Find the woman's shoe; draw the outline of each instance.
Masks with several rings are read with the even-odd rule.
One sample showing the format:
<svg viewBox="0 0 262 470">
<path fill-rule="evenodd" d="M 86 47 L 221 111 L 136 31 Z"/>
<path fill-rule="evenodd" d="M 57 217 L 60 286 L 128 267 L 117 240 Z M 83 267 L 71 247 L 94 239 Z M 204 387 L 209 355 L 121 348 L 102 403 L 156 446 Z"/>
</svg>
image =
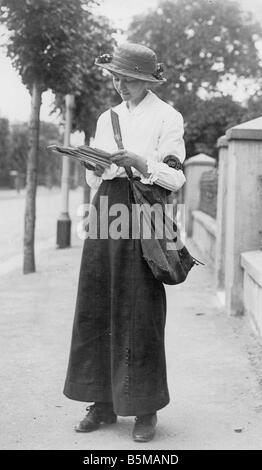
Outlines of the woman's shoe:
<svg viewBox="0 0 262 470">
<path fill-rule="evenodd" d="M 88 412 L 86 415 L 75 428 L 75 432 L 90 432 L 98 429 L 101 423 L 110 424 L 116 423 L 117 419 L 117 416 L 112 409 L 96 403 L 86 408 Z"/>
<path fill-rule="evenodd" d="M 150 414 L 138 416 L 135 419 L 135 423 L 132 434 L 133 440 L 137 442 L 147 442 L 153 439 L 153 438 L 155 434 L 155 429 L 157 421 L 157 417 L 156 413 L 152 413 Z"/>
</svg>

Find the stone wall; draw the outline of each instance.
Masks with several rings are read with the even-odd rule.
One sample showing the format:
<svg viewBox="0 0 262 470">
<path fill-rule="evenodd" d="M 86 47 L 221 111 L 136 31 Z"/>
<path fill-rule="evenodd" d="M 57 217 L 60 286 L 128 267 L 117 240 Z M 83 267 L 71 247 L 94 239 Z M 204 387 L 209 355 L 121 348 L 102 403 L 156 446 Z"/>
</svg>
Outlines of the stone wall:
<svg viewBox="0 0 262 470">
<path fill-rule="evenodd" d="M 190 161 L 186 167 L 187 175 L 187 185 L 185 193 L 185 204 L 189 230 L 188 234 L 199 248 L 205 260 L 214 264 L 215 285 L 219 298 L 223 301 L 226 313 L 230 315 L 248 315 L 255 331 L 262 336 L 262 116 L 229 129 L 218 141 L 219 154 L 218 171 L 213 164 L 199 172 L 197 158 L 194 167 Z M 207 157 L 201 157 L 199 163 Z"/>
<path fill-rule="evenodd" d="M 262 262 L 261 249 L 262 219 L 262 117 L 241 124 L 228 130 L 225 137 L 219 138 L 219 176 L 217 214 L 216 247 L 215 276 L 217 289 L 224 295 L 220 297 L 225 299 L 225 310 L 230 315 L 242 315 L 247 313 L 255 326 L 257 331 L 260 335 L 262 331 L 261 282 Z"/>
<path fill-rule="evenodd" d="M 188 237 L 192 236 L 193 221 L 193 217 L 192 215 L 194 210 L 199 210 L 200 198 L 200 181 L 203 174 L 208 171 L 214 167 L 216 163 L 215 159 L 207 155 L 203 154 L 199 154 L 188 159 L 184 164 L 186 180 L 184 187 L 185 220 L 186 226 L 186 232 Z"/>
<path fill-rule="evenodd" d="M 218 172 L 216 168 L 215 168 L 203 173 L 200 180 L 200 193 L 199 210 L 209 215 L 215 219 L 217 210 L 217 199 L 218 177 Z"/>
<path fill-rule="evenodd" d="M 249 251 L 241 254 L 241 265 L 244 271 L 243 276 L 243 296 L 245 313 L 249 316 L 250 321 L 254 331 L 262 337 L 262 251 Z"/>
<path fill-rule="evenodd" d="M 193 211 L 193 234 L 192 238 L 195 244 L 198 248 L 202 256 L 202 261 L 206 263 L 214 266 L 215 260 L 216 234 L 216 219 L 212 217 L 204 212 L 200 211 Z"/>
</svg>

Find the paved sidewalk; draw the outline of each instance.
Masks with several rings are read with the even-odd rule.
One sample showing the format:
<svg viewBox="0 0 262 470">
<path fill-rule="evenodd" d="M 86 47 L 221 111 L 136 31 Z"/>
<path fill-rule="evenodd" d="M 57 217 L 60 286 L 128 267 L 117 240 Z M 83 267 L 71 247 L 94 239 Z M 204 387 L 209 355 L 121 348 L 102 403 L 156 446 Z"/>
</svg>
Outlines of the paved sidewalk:
<svg viewBox="0 0 262 470">
<path fill-rule="evenodd" d="M 24 229 L 25 197 L 25 189 L 18 193 L 13 190 L 1 190 L 0 192 L 0 213 L 1 221 L 3 221 L 0 232 L 0 275 L 5 274 L 15 268 L 24 265 L 22 260 Z M 40 185 L 37 189 L 36 200 L 36 216 L 35 239 L 35 247 L 36 255 L 45 249 L 54 246 L 56 242 L 57 220 L 61 211 L 61 189 L 56 187 L 49 189 Z M 74 190 L 70 190 L 69 197 L 69 213 L 73 223 L 80 219 L 77 216 L 77 209 L 83 201 L 83 189 L 79 187 Z"/>
<path fill-rule="evenodd" d="M 1 416 L 0 449 L 160 449 L 262 449 L 262 386 L 261 382 L 262 358 L 261 344 L 250 330 L 245 318 L 228 318 L 219 306 L 212 288 L 212 275 L 207 266 L 194 268 L 184 285 L 167 287 L 168 303 L 168 313 L 166 335 L 169 386 L 172 402 L 158 413 L 157 435 L 153 441 L 144 445 L 135 443 L 130 438 L 134 419 L 120 417 L 117 425 L 106 427 L 89 434 L 76 434 L 72 428 L 84 414 L 85 404 L 69 400 L 63 396 L 62 392 L 68 357 L 81 252 L 81 242 L 75 239 L 72 248 L 64 250 L 49 249 L 38 256 L 38 273 L 23 276 L 18 270 L 0 277 L 1 383 Z"/>
</svg>

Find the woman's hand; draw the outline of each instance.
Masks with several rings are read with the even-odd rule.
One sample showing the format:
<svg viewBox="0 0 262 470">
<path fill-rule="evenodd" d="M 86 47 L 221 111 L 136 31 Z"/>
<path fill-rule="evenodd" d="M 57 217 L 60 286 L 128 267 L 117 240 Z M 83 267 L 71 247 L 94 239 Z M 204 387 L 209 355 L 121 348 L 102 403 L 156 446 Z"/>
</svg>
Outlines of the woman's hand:
<svg viewBox="0 0 262 470">
<path fill-rule="evenodd" d="M 105 169 L 104 167 L 98 164 L 97 163 L 95 170 L 93 172 L 95 175 L 100 177 L 104 173 Z"/>
<path fill-rule="evenodd" d="M 82 160 L 81 165 L 83 166 L 90 171 L 91 169 L 96 176 L 101 176 L 104 172 L 105 168 L 102 166 L 98 164 L 96 165 L 95 170 L 93 166 L 94 165 L 88 164 L 90 163 L 84 162 Z"/>
<path fill-rule="evenodd" d="M 137 169 L 140 173 L 146 177 L 149 177 L 150 175 L 147 171 L 147 164 L 145 160 L 140 156 L 134 153 L 130 152 L 126 150 L 122 150 L 111 154 L 110 158 L 112 162 L 119 166 L 131 166 Z"/>
<path fill-rule="evenodd" d="M 141 159 L 141 157 L 140 157 L 134 153 L 123 149 L 118 151 L 111 154 L 110 160 L 118 166 L 127 166 L 132 167 L 130 166 L 136 167 L 136 166 Z"/>
<path fill-rule="evenodd" d="M 93 165 L 90 164 L 86 162 L 82 161 L 80 162 L 82 166 L 83 166 L 88 170 L 94 170 L 94 169 Z"/>
</svg>

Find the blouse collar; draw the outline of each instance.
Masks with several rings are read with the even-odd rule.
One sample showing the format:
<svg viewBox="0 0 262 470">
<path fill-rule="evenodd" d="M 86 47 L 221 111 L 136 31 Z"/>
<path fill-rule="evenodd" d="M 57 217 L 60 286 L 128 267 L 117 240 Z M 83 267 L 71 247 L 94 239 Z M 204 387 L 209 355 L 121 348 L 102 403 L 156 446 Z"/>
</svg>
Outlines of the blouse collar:
<svg viewBox="0 0 262 470">
<path fill-rule="evenodd" d="M 136 115 L 140 114 L 149 107 L 151 103 L 155 100 L 155 96 L 157 96 L 150 90 L 148 90 L 148 92 L 145 96 L 135 108 L 130 111 L 127 106 L 126 102 L 124 101 L 120 104 L 120 108 L 128 115 Z"/>
</svg>

